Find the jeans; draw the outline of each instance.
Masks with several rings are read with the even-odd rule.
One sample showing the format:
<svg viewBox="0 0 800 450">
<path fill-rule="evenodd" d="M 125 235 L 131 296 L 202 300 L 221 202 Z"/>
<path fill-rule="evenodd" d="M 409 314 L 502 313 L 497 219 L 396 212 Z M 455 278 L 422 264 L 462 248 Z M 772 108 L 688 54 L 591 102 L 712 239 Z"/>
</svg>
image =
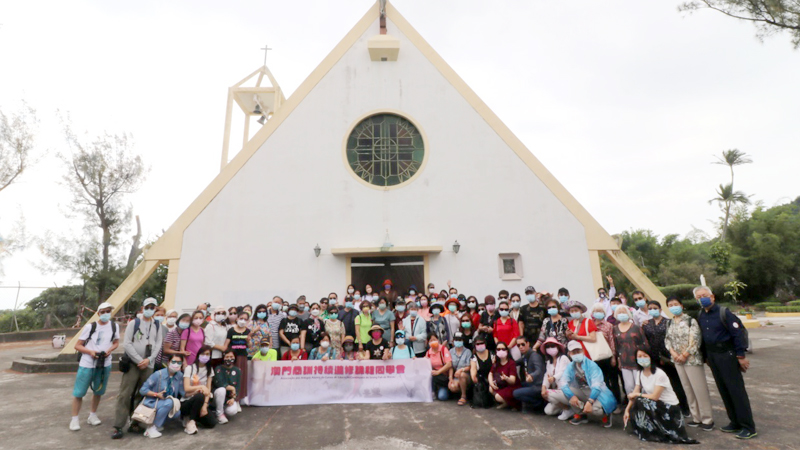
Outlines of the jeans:
<svg viewBox="0 0 800 450">
<path fill-rule="evenodd" d="M 537 387 L 531 384 L 524 383 L 522 388 L 516 389 L 513 393 L 514 398 L 522 403 L 526 406 L 532 407 L 534 410 L 541 411 L 544 407 L 546 403 L 541 395 L 541 387 Z"/>
</svg>

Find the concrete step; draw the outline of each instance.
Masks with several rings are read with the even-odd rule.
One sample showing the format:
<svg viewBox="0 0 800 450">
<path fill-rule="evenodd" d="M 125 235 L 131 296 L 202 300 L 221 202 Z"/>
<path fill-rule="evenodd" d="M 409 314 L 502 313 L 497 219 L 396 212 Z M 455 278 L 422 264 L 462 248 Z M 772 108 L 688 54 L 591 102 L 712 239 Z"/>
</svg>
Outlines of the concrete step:
<svg viewBox="0 0 800 450">
<path fill-rule="evenodd" d="M 12 364 L 11 370 L 22 373 L 74 373 L 78 371 L 79 363 L 73 359 L 72 361 L 55 361 L 45 362 L 33 361 L 25 359 L 14 360 Z M 112 371 L 118 371 L 118 361 L 112 361 Z"/>
</svg>

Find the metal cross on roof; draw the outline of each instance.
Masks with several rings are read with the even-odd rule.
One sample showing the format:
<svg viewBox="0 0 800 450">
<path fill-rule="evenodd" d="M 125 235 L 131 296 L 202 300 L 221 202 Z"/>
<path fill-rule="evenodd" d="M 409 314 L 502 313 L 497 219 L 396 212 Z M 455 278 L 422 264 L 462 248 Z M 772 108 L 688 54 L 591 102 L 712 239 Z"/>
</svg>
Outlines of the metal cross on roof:
<svg viewBox="0 0 800 450">
<path fill-rule="evenodd" d="M 266 66 L 267 56 L 268 51 L 272 49 L 267 46 L 269 45 L 265 45 L 265 47 L 260 49 L 264 51 L 264 66 Z"/>
</svg>

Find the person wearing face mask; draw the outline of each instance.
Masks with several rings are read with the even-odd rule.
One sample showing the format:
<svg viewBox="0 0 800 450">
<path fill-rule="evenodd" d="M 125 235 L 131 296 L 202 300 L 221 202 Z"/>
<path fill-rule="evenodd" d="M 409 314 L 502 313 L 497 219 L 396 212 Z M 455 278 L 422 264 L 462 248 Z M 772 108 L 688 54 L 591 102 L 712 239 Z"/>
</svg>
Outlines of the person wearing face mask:
<svg viewBox="0 0 800 450">
<path fill-rule="evenodd" d="M 560 309 L 561 304 L 559 300 L 554 299 L 547 293 L 543 293 L 542 298 L 542 302 L 545 306 L 548 316 L 544 320 L 536 343 L 533 350 L 538 350 L 539 346 L 547 339 L 552 337 L 558 340 L 564 347 L 568 341 L 566 332 L 569 328 L 567 319 L 561 316 Z"/>
<path fill-rule="evenodd" d="M 635 325 L 631 319 L 631 312 L 627 306 L 622 305 L 616 308 L 615 315 L 618 323 L 614 328 L 614 345 L 616 353 L 616 358 L 622 375 L 623 385 L 626 395 L 633 392 L 637 375 L 636 356 L 636 351 L 641 348 L 648 350 L 649 346 L 646 336 L 639 326 Z"/>
<path fill-rule="evenodd" d="M 305 343 L 307 331 L 305 326 L 305 322 L 298 318 L 299 313 L 297 305 L 290 305 L 287 317 L 282 320 L 279 327 L 279 334 L 281 345 L 281 354 L 285 354 L 291 346 L 291 342 L 296 338 L 300 345 L 301 349 L 305 352 Z"/>
<path fill-rule="evenodd" d="M 259 350 L 256 354 L 252 356 L 251 361 L 278 361 L 278 353 L 276 349 L 272 348 L 270 339 L 269 335 L 264 336 L 259 344 Z"/>
<path fill-rule="evenodd" d="M 546 309 L 540 301 L 540 297 L 533 286 L 529 286 L 525 288 L 525 298 L 520 309 L 518 323 L 520 330 L 520 335 L 526 337 L 528 342 L 535 343 L 538 339 L 542 324 L 547 314 Z"/>
<path fill-rule="evenodd" d="M 516 339 L 519 335 L 519 327 L 515 320 L 510 317 L 510 308 L 508 300 L 501 300 L 497 310 L 498 316 L 494 323 L 494 329 L 493 334 L 495 343 L 503 342 L 509 351 L 509 358 L 515 361 L 521 357 L 520 350 L 516 348 Z"/>
<path fill-rule="evenodd" d="M 500 315 L 496 313 L 495 297 L 491 295 L 487 295 L 484 300 L 485 310 L 481 315 L 479 327 L 478 329 L 480 336 L 484 338 L 490 351 L 493 351 L 495 347 L 495 341 L 493 333 L 494 329 L 494 323 Z"/>
<path fill-rule="evenodd" d="M 432 369 L 432 382 L 433 398 L 442 401 L 448 400 L 449 396 L 448 384 L 452 377 L 452 359 L 447 347 L 442 345 L 436 335 L 428 335 L 428 342 L 429 349 L 425 355 L 430 361 Z"/>
<path fill-rule="evenodd" d="M 502 409 L 510 407 L 518 410 L 520 405 L 513 395 L 514 391 L 518 389 L 521 385 L 518 374 L 516 364 L 510 357 L 508 346 L 503 341 L 498 341 L 496 345 L 496 360 L 489 375 L 489 381 L 490 391 L 494 396 L 495 400 L 498 404 L 497 409 Z"/>
<path fill-rule="evenodd" d="M 338 359 L 339 354 L 331 344 L 331 339 L 325 332 L 321 332 L 319 340 L 319 346 L 311 350 L 308 359 L 311 360 L 320 360 L 325 361 Z"/>
<path fill-rule="evenodd" d="M 140 387 L 153 372 L 158 349 L 162 348 L 164 337 L 160 327 L 152 318 L 155 313 L 157 302 L 155 298 L 146 298 L 143 303 L 143 315 L 141 319 L 137 318 L 130 322 L 126 328 L 123 341 L 124 354 L 120 360 L 128 363 L 129 369 L 123 374 L 117 398 L 114 428 L 111 439 L 119 439 L 123 437 L 122 429 L 126 424 L 132 412 L 132 399 L 138 401 L 140 397 L 137 393 Z M 136 422 L 129 430 L 135 432 L 142 430 Z"/>
<path fill-rule="evenodd" d="M 397 292 L 395 291 L 393 283 L 390 279 L 385 279 L 382 285 L 382 290 L 380 296 L 386 298 L 391 304 L 397 300 Z M 373 297 L 373 302 L 375 299 Z"/>
<path fill-rule="evenodd" d="M 165 318 L 162 324 L 162 331 L 165 337 L 168 332 L 173 330 L 177 326 L 177 322 L 178 314 L 176 310 L 170 310 L 166 311 Z"/>
<path fill-rule="evenodd" d="M 458 307 L 458 311 L 459 315 L 464 312 L 467 311 L 467 297 L 463 294 L 459 294 L 457 299 L 459 304 Z"/>
<path fill-rule="evenodd" d="M 470 313 L 464 312 L 460 314 L 459 323 L 459 327 L 456 332 L 461 334 L 463 338 L 464 347 L 473 352 L 473 346 L 472 342 L 476 335 L 471 318 Z"/>
<path fill-rule="evenodd" d="M 368 342 L 364 344 L 364 350 L 369 353 L 369 359 L 374 360 L 385 360 L 391 358 L 390 347 L 389 343 L 383 338 L 384 330 L 378 324 L 372 326 L 368 332 L 370 339 Z"/>
<path fill-rule="evenodd" d="M 568 304 L 570 301 L 570 293 L 566 288 L 562 287 L 557 292 L 557 299 L 559 302 L 559 307 L 560 311 L 566 314 L 568 310 Z"/>
<path fill-rule="evenodd" d="M 182 354 L 184 357 L 190 352 L 186 351 L 181 351 L 180 346 L 181 341 L 180 337 L 183 330 L 188 329 L 191 325 L 191 316 L 188 314 L 182 314 L 178 319 L 174 328 L 168 333 L 164 337 L 162 346 L 156 358 L 156 366 L 158 369 L 165 368 L 167 365 L 171 356 L 175 354 Z"/>
<path fill-rule="evenodd" d="M 403 321 L 403 328 L 406 332 L 406 337 L 410 344 L 416 356 L 420 358 L 425 356 L 427 349 L 427 339 L 428 335 L 427 326 L 427 322 L 422 318 L 418 316 L 418 308 L 415 302 L 407 302 L 406 307 L 408 315 Z"/>
<path fill-rule="evenodd" d="M 649 351 L 652 367 L 661 369 L 669 378 L 673 389 L 679 400 L 681 409 L 685 417 L 690 417 L 690 411 L 685 393 L 675 366 L 671 362 L 669 353 L 666 348 L 666 344 L 665 340 L 668 327 L 671 320 L 662 316 L 661 305 L 658 301 L 648 301 L 647 306 L 651 319 L 644 323 L 641 328 L 645 335 L 649 344 Z"/>
<path fill-rule="evenodd" d="M 256 306 L 253 320 L 251 321 L 250 332 L 250 336 L 248 342 L 248 358 L 251 359 L 259 352 L 262 339 L 266 336 L 271 336 L 271 332 L 268 320 L 268 307 L 264 304 L 260 304 Z"/>
<path fill-rule="evenodd" d="M 356 335 L 355 319 L 360 312 L 357 308 L 355 308 L 352 300 L 345 299 L 344 306 L 343 308 L 339 308 L 338 317 L 339 321 L 341 321 L 344 327 L 345 335 L 352 336 Z"/>
<path fill-rule="evenodd" d="M 614 413 L 617 414 L 622 413 L 621 408 L 622 402 L 620 396 L 619 373 L 617 367 L 615 342 L 613 337 L 614 333 L 614 326 L 606 320 L 604 305 L 595 303 L 592 309 L 592 320 L 597 330 L 596 336 L 605 340 L 611 351 L 612 357 L 598 360 L 594 359 L 602 371 L 606 385 L 613 394 L 618 406 Z"/>
<path fill-rule="evenodd" d="M 406 332 L 403 330 L 397 330 L 394 335 L 395 339 L 395 344 L 390 351 L 391 355 L 391 359 L 395 360 L 402 359 L 415 359 L 415 355 L 406 337 Z"/>
<path fill-rule="evenodd" d="M 712 431 L 714 427 L 711 403 L 701 350 L 700 348 L 702 339 L 700 327 L 696 320 L 684 312 L 681 300 L 672 295 L 666 302 L 673 317 L 668 326 L 665 338 L 665 347 L 679 376 L 680 382 L 684 389 L 692 420 L 687 426 L 698 427 L 705 431 Z"/>
<path fill-rule="evenodd" d="M 185 394 L 181 400 L 181 416 L 188 420 L 186 426 L 190 435 L 193 428 L 196 433 L 196 423 L 206 428 L 213 428 L 218 422 L 214 416 L 208 412 L 212 389 L 213 371 L 208 364 L 211 359 L 211 347 L 203 346 L 198 352 L 197 358 L 193 364 L 187 364 L 183 374 L 183 385 Z M 195 423 L 190 425 L 191 421 Z"/>
<path fill-rule="evenodd" d="M 633 300 L 636 308 L 631 310 L 631 319 L 634 324 L 640 327 L 652 318 L 649 313 L 647 307 L 647 300 L 643 292 L 637 290 L 632 293 Z"/>
<path fill-rule="evenodd" d="M 238 315 L 238 308 L 236 307 L 230 307 L 228 310 L 227 318 L 225 322 L 226 328 L 230 329 L 231 328 L 236 324 L 236 322 Z"/>
<path fill-rule="evenodd" d="M 436 298 L 437 294 L 436 289 L 434 283 L 429 283 L 427 286 L 427 295 L 431 298 Z"/>
<path fill-rule="evenodd" d="M 354 338 L 351 336 L 345 336 L 342 342 L 341 360 L 353 361 L 358 360 L 358 353 L 354 343 Z"/>
<path fill-rule="evenodd" d="M 253 318 L 252 306 L 248 304 L 249 305 L 245 305 L 242 307 L 242 311 L 246 312 L 248 317 L 248 320 L 246 325 L 248 329 L 252 327 L 251 326 Z M 238 318 L 237 321 L 238 323 Z"/>
<path fill-rule="evenodd" d="M 163 336 L 166 329 L 164 325 L 166 317 L 166 309 L 160 306 L 158 306 L 155 311 L 154 316 L 153 314 L 153 319 L 157 324 L 161 326 L 162 330 L 161 331 Z"/>
<path fill-rule="evenodd" d="M 223 364 L 214 368 L 213 387 L 216 417 L 220 424 L 228 423 L 230 417 L 234 416 L 242 410 L 237 400 L 238 393 L 238 389 L 241 383 L 241 372 L 234 364 L 236 359 L 236 355 L 234 349 L 228 349 L 223 354 Z"/>
<path fill-rule="evenodd" d="M 416 301 L 416 298 L 418 294 L 418 291 L 415 285 L 414 286 L 413 284 L 409 286 L 408 297 L 405 301 Z"/>
<path fill-rule="evenodd" d="M 717 305 L 713 292 L 706 286 L 698 286 L 692 292 L 702 308 L 697 318 L 702 334 L 703 350 L 725 407 L 730 423 L 720 428 L 723 433 L 735 433 L 737 439 L 750 439 L 756 437 L 757 433 L 743 375 L 751 367 L 745 353 L 749 344 L 741 320 L 727 308 Z"/>
<path fill-rule="evenodd" d="M 145 430 L 145 436 L 149 438 L 157 438 L 162 436 L 159 429 L 163 429 L 166 420 L 175 414 L 174 407 L 184 395 L 183 374 L 180 369 L 185 362 L 182 355 L 176 354 L 170 358 L 167 368 L 156 371 L 145 380 L 137 393 L 143 397 L 142 403 L 147 407 L 156 411 L 154 422 Z M 184 431 L 188 434 L 194 434 L 197 430 L 193 423 L 187 422 Z"/>
<path fill-rule="evenodd" d="M 596 332 L 597 330 L 593 320 L 584 318 L 583 315 L 587 310 L 586 306 L 579 302 L 575 302 L 570 306 L 569 311 L 570 317 L 568 321 L 568 328 L 566 332 L 567 338 L 579 342 L 584 350 L 584 355 L 591 360 L 593 356 L 589 354 L 584 342 L 589 342 L 594 343 L 597 339 Z"/>
<path fill-rule="evenodd" d="M 403 330 L 403 320 L 407 317 L 408 313 L 406 306 L 406 301 L 402 299 L 398 299 L 395 305 L 394 310 L 394 314 L 395 318 L 394 323 L 395 331 L 399 330 Z M 413 302 L 416 300 L 411 300 L 409 301 Z"/>
<path fill-rule="evenodd" d="M 236 399 L 240 404 L 247 405 L 247 398 L 248 362 L 248 347 L 250 331 L 247 327 L 249 320 L 249 316 L 247 312 L 243 310 L 238 314 L 237 323 L 233 328 L 229 329 L 225 344 L 225 347 L 233 350 L 235 357 L 235 365 L 239 370 L 243 381 L 237 390 L 237 394 Z"/>
<path fill-rule="evenodd" d="M 451 353 L 452 370 L 449 378 L 448 389 L 455 394 L 461 394 L 457 405 L 462 406 L 467 403 L 467 394 L 468 382 L 471 366 L 472 352 L 464 346 L 464 336 L 459 332 L 455 332 L 453 339 L 453 347 Z"/>
<path fill-rule="evenodd" d="M 598 288 L 598 297 L 595 301 L 595 304 L 600 304 L 604 309 L 605 314 L 609 317 L 612 313 L 610 306 L 610 299 L 615 297 L 616 293 L 616 288 L 615 288 L 613 279 L 609 274 L 606 277 L 609 283 L 609 288 L 607 291 L 605 287 Z"/>
<path fill-rule="evenodd" d="M 305 295 L 300 295 L 297 300 L 296 303 L 298 307 L 298 316 L 301 320 L 306 321 L 310 318 L 310 306 L 307 301 Z"/>
<path fill-rule="evenodd" d="M 552 416 L 558 416 L 559 420 L 564 421 L 568 420 L 573 416 L 572 411 L 566 402 L 560 402 L 561 396 L 561 388 L 559 384 L 564 372 L 571 362 L 570 358 L 566 355 L 564 345 L 555 338 L 549 337 L 541 346 L 539 350 L 546 360 L 545 369 L 545 373 L 542 382 L 542 387 L 541 396 L 547 403 L 544 409 L 544 414 Z"/>
<path fill-rule="evenodd" d="M 213 321 L 208 323 L 204 329 L 205 335 L 205 340 L 204 345 L 209 346 L 212 350 L 209 365 L 212 370 L 218 365 L 222 364 L 222 353 L 225 349 L 224 345 L 227 337 L 228 328 L 226 324 L 227 318 L 227 314 L 223 306 L 216 306 L 211 315 Z"/>
<path fill-rule="evenodd" d="M 306 331 L 304 347 L 308 353 L 320 345 L 321 336 L 325 331 L 325 326 L 324 322 L 320 317 L 321 312 L 320 305 L 315 303 L 310 306 L 309 319 L 305 320 L 304 326 Z"/>
<path fill-rule="evenodd" d="M 632 426 L 633 431 L 640 440 L 645 441 L 678 444 L 699 444 L 699 442 L 688 437 L 679 405 L 679 401 L 670 383 L 669 378 L 661 369 L 653 367 L 649 353 L 640 349 L 637 353 L 637 364 L 639 369 L 635 389 L 628 396 L 629 402 L 623 417 L 626 428 L 629 420 Z"/>
<path fill-rule="evenodd" d="M 342 345 L 345 334 L 344 324 L 338 319 L 338 308 L 335 306 L 330 306 L 328 312 L 328 318 L 324 322 L 324 328 L 330 339 L 331 345 L 336 351 L 339 356 L 342 352 Z"/>
<path fill-rule="evenodd" d="M 356 290 L 354 285 L 350 284 L 349 286 L 348 284 L 346 291 L 348 296 L 354 296 Z"/>
<path fill-rule="evenodd" d="M 371 304 L 364 300 L 360 305 L 361 314 L 356 317 L 354 321 L 355 327 L 355 337 L 360 351 L 364 351 L 364 346 L 370 339 L 369 331 L 372 326 Z"/>
<path fill-rule="evenodd" d="M 437 301 L 430 308 L 431 318 L 427 325 L 427 332 L 428 336 L 436 336 L 441 345 L 447 348 L 451 338 L 447 324 L 445 320 L 441 315 L 444 309 L 443 304 Z"/>
<path fill-rule="evenodd" d="M 617 405 L 613 395 L 606 386 L 603 378 L 601 369 L 591 360 L 585 357 L 582 346 L 576 341 L 570 341 L 566 348 L 573 361 L 566 368 L 559 382 L 561 390 L 548 393 L 549 401 L 570 407 L 574 415 L 569 423 L 576 425 L 588 423 L 588 415 L 600 417 L 603 427 L 608 428 L 612 427 L 612 413 Z"/>
<path fill-rule="evenodd" d="M 489 385 L 488 378 L 494 364 L 495 358 L 488 349 L 484 338 L 478 335 L 473 342 L 474 351 L 470 364 L 470 374 L 469 383 L 473 387 L 472 408 L 479 407 L 487 408 L 494 404 L 493 396 L 489 391 Z"/>
<path fill-rule="evenodd" d="M 191 326 L 187 329 L 182 331 L 181 336 L 181 343 L 180 350 L 183 352 L 190 352 L 186 357 L 186 364 L 193 364 L 197 356 L 197 351 L 204 345 L 205 339 L 205 332 L 202 326 L 204 324 L 205 316 L 203 312 L 198 310 L 193 313 L 192 316 Z"/>
<path fill-rule="evenodd" d="M 393 336 L 395 331 L 395 322 L 396 318 L 394 313 L 388 307 L 389 304 L 387 298 L 379 298 L 376 310 L 372 314 L 372 323 L 381 327 L 388 336 Z M 389 344 L 393 346 L 393 343 Z"/>
<path fill-rule="evenodd" d="M 459 304 L 457 299 L 448 299 L 444 305 L 443 317 L 447 326 L 449 334 L 451 337 L 460 331 L 461 326 L 460 319 L 460 313 L 458 312 Z M 452 342 L 451 347 L 452 349 Z"/>
<path fill-rule="evenodd" d="M 86 324 L 81 331 L 75 350 L 81 355 L 73 390 L 72 411 L 72 417 L 69 428 L 72 432 L 80 430 L 79 415 L 83 399 L 91 386 L 93 394 L 88 423 L 93 426 L 101 425 L 101 421 L 96 414 L 101 399 L 105 392 L 110 377 L 113 351 L 118 348 L 120 335 L 119 326 L 111 320 L 113 307 L 110 303 L 103 302 L 97 307 L 98 321 Z"/>
<path fill-rule="evenodd" d="M 280 332 L 280 325 L 287 316 L 287 314 L 281 310 L 282 308 L 282 298 L 275 296 L 270 307 L 268 309 L 268 314 L 267 321 L 271 337 L 271 341 L 278 351 L 281 345 Z"/>
<path fill-rule="evenodd" d="M 480 321 L 481 311 L 478 309 L 479 307 L 477 298 L 474 296 L 469 296 L 467 299 L 467 312 L 470 316 L 472 324 L 472 328 L 476 333 L 480 325 Z"/>
<path fill-rule="evenodd" d="M 510 306 L 510 312 L 509 317 L 515 320 L 516 323 L 519 324 L 519 318 L 522 301 L 520 295 L 517 293 L 512 293 L 509 298 Z"/>
<path fill-rule="evenodd" d="M 430 301 L 429 297 L 423 294 L 417 297 L 417 315 L 423 319 L 428 322 L 431 318 L 430 308 L 429 310 L 431 299 Z M 437 300 L 434 297 L 433 300 Z"/>
<path fill-rule="evenodd" d="M 289 349 L 282 355 L 282 360 L 288 361 L 307 360 L 309 356 L 305 349 L 301 345 L 299 337 L 294 337 L 290 342 Z"/>
<path fill-rule="evenodd" d="M 613 326 L 617 324 L 617 321 L 614 315 L 616 308 L 625 303 L 618 297 L 613 297 L 610 301 L 610 305 L 609 305 L 611 312 L 610 314 L 605 314 L 605 319 L 609 323 Z M 605 313 L 605 308 L 603 312 Z"/>
</svg>

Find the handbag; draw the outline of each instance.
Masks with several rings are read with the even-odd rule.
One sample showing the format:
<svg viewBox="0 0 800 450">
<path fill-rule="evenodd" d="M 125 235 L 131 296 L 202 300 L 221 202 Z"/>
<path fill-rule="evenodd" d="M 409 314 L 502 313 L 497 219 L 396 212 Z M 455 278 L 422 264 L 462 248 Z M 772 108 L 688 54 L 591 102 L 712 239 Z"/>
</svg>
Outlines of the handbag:
<svg viewBox="0 0 800 450">
<path fill-rule="evenodd" d="M 599 329 L 596 333 L 596 342 L 582 341 L 588 353 L 590 358 L 594 361 L 609 359 L 613 356 L 611 349 L 602 332 Z M 591 319 L 586 319 L 584 320 L 587 337 L 589 335 L 588 326 L 588 321 Z"/>
<path fill-rule="evenodd" d="M 120 358 L 118 362 L 118 367 L 120 372 L 123 373 L 127 373 L 130 369 L 131 365 L 131 361 L 132 362 L 130 358 L 127 354 L 123 354 Z"/>
<path fill-rule="evenodd" d="M 488 382 L 480 378 L 478 382 L 474 385 L 474 389 L 471 406 L 473 408 L 491 408 L 494 404 L 494 399 L 489 391 Z"/>
<path fill-rule="evenodd" d="M 151 408 L 146 406 L 143 401 L 137 406 L 133 413 L 131 417 L 132 420 L 140 422 L 146 425 L 152 425 L 154 422 L 156 414 L 156 409 L 159 399 L 157 399 L 155 405 Z M 159 374 L 159 385 L 162 377 Z"/>
</svg>

